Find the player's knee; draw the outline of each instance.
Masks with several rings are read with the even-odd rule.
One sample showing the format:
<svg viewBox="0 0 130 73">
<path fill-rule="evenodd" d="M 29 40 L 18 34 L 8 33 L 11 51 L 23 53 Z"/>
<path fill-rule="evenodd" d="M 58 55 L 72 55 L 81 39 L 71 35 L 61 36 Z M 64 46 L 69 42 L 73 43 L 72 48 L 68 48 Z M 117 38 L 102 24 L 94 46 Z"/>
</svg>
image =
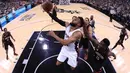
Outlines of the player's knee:
<svg viewBox="0 0 130 73">
<path fill-rule="evenodd" d="M 58 61 L 56 63 L 57 67 L 58 66 L 62 63 Z"/>
<path fill-rule="evenodd" d="M 71 67 L 71 70 L 75 70 L 75 67 Z"/>
</svg>

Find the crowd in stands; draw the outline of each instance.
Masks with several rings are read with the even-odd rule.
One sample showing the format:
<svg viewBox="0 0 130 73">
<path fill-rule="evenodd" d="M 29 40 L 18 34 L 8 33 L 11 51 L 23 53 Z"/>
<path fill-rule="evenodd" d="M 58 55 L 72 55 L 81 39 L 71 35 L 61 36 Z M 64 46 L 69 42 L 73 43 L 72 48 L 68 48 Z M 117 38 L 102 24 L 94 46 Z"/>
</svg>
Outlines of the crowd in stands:
<svg viewBox="0 0 130 73">
<path fill-rule="evenodd" d="M 130 0 L 70 0 L 71 2 L 78 3 L 84 3 L 102 12 L 109 16 L 110 16 L 110 22 L 112 22 L 111 18 L 115 19 L 116 21 L 120 22 L 120 24 L 128 26 L 129 31 L 130 29 Z M 56 1 L 60 1 L 58 0 L 50 0 L 56 3 L 56 4 L 60 3 Z M 41 3 L 41 0 L 37 0 L 37 2 L 40 1 Z M 46 1 L 47 0 L 42 0 L 42 2 Z M 114 15 L 111 15 L 112 14 Z"/>
<path fill-rule="evenodd" d="M 6 1 L 8 2 L 0 2 L 0 18 L 4 16 L 5 16 L 13 11 L 18 9 L 26 5 L 27 4 L 29 3 L 26 1 L 22 1 L 10 2 Z"/>
<path fill-rule="evenodd" d="M 104 13 L 109 16 L 111 15 L 111 10 L 114 10 L 115 12 L 113 16 L 111 17 L 113 18 L 117 21 L 121 23 L 122 25 L 126 25 L 126 26 L 130 27 L 130 0 L 71 0 L 71 2 L 82 2 L 94 8 L 95 8 L 100 11 Z M 130 31 L 130 28 L 128 28 L 129 29 Z"/>
<path fill-rule="evenodd" d="M 81 2 L 91 6 L 92 7 L 93 7 L 109 16 L 110 16 L 111 13 L 109 12 L 112 10 L 116 11 L 115 12 L 113 16 L 111 17 L 113 18 L 119 22 L 124 25 L 124 24 L 128 26 L 129 28 L 130 26 L 130 0 L 69 0 L 72 2 L 78 2 L 76 3 Z M 35 3 L 41 2 L 40 3 L 45 1 L 47 0 L 35 0 L 36 1 L 34 2 L 21 1 L 5 2 L 0 2 L 0 18 L 8 14 L 14 10 L 16 10 L 25 5 L 29 3 L 34 3 L 31 5 L 35 5 L 33 6 L 37 5 Z M 33 1 L 35 1 L 33 0 L 31 0 Z"/>
</svg>

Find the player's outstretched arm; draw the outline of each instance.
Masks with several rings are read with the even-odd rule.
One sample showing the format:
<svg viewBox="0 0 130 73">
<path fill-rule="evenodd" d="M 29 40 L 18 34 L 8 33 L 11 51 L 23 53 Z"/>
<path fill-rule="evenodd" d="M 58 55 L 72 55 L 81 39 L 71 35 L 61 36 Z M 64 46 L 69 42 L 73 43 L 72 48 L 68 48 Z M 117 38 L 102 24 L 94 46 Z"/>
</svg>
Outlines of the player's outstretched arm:
<svg viewBox="0 0 130 73">
<path fill-rule="evenodd" d="M 119 27 L 113 24 L 113 26 L 119 29 L 124 29 L 121 27 Z"/>
<path fill-rule="evenodd" d="M 12 38 L 15 42 L 15 40 L 10 32 L 11 39 Z"/>
<path fill-rule="evenodd" d="M 69 23 L 64 21 L 60 19 L 55 15 L 51 13 L 48 13 L 50 17 L 61 25 L 66 27 L 70 24 Z"/>
<path fill-rule="evenodd" d="M 83 27 L 84 35 L 93 43 L 96 48 L 99 44 L 98 40 L 94 39 L 92 36 L 93 30 L 92 32 L 92 27 L 90 27 L 89 26 L 88 31 L 84 25 Z"/>
</svg>

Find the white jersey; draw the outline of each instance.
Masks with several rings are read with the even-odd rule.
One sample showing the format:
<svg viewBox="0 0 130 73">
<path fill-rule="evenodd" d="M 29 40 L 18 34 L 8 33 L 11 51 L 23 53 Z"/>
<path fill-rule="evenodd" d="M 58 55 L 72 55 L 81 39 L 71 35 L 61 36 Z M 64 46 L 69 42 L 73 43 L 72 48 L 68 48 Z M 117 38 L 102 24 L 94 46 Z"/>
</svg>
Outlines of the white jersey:
<svg viewBox="0 0 130 73">
<path fill-rule="evenodd" d="M 75 42 L 73 42 L 69 44 L 65 46 L 66 45 L 63 45 L 61 50 L 58 56 L 57 60 L 61 62 L 64 62 L 68 57 L 68 61 L 67 62 L 70 66 L 75 68 L 77 65 L 77 57 L 78 57 L 75 47 Z M 70 25 L 66 28 L 65 33 L 64 40 L 66 40 L 71 36 L 72 36 L 74 32 L 79 31 L 81 31 L 81 29 L 80 28 L 70 32 L 71 25 Z M 81 32 L 81 33 L 82 33 L 83 32 Z"/>
<path fill-rule="evenodd" d="M 70 32 L 71 25 L 70 25 L 66 28 L 65 33 L 64 39 L 66 40 L 71 36 L 72 36 L 74 32 L 79 31 L 81 32 L 81 29 L 77 29 L 73 31 Z M 75 42 L 71 43 L 65 46 L 65 44 L 62 48 L 62 49 L 66 49 L 64 50 L 71 52 L 76 52 L 75 46 Z"/>
</svg>

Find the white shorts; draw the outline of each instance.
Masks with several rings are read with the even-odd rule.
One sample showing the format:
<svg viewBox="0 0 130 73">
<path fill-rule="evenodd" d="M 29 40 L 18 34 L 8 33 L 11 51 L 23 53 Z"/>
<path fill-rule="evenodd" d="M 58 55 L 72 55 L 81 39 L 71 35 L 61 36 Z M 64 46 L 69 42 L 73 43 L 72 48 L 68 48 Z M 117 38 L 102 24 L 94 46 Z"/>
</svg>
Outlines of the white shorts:
<svg viewBox="0 0 130 73">
<path fill-rule="evenodd" d="M 77 52 L 72 52 L 61 50 L 61 51 L 58 56 L 57 60 L 61 62 L 64 62 L 68 57 L 68 62 L 67 60 L 68 65 L 69 65 L 74 68 L 77 66 L 77 59 L 78 55 L 77 57 Z"/>
</svg>

